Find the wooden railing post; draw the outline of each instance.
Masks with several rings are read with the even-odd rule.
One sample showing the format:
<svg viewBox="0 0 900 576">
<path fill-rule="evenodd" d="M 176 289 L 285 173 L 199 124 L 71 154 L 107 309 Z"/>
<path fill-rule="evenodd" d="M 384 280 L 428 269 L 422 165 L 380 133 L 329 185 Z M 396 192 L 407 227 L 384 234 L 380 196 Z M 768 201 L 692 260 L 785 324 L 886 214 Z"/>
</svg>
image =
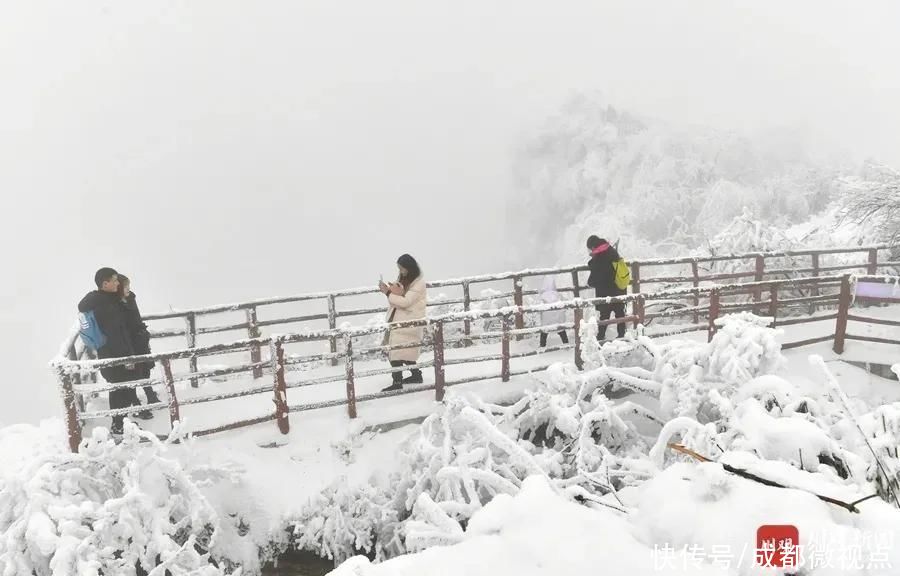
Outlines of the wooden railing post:
<svg viewBox="0 0 900 576">
<path fill-rule="evenodd" d="M 171 367 L 170 359 L 166 358 L 161 361 L 162 363 L 164 373 L 165 385 L 169 401 L 170 426 L 174 429 L 176 422 L 180 421 L 180 413 Z"/>
<path fill-rule="evenodd" d="M 470 283 L 466 281 L 462 281 L 463 299 L 463 312 L 469 312 L 471 308 Z M 471 334 L 471 322 L 469 318 L 464 319 L 464 346 L 467 347 L 471 346 L 472 342 L 469 337 Z"/>
<path fill-rule="evenodd" d="M 630 265 L 631 270 L 632 284 L 632 293 L 640 293 L 641 289 L 640 278 L 640 271 L 641 267 L 639 262 L 632 262 Z"/>
<path fill-rule="evenodd" d="M 759 253 L 755 257 L 755 282 L 762 282 L 764 278 L 765 268 L 765 257 Z"/>
<path fill-rule="evenodd" d="M 279 338 L 275 338 L 270 345 L 270 352 L 273 371 L 274 387 L 274 396 L 273 401 L 275 405 L 275 414 L 279 431 L 283 434 L 289 433 L 289 416 L 286 395 L 286 386 L 285 375 L 283 341 Z"/>
<path fill-rule="evenodd" d="M 82 432 L 80 422 L 78 418 L 75 395 L 71 377 L 62 365 L 57 366 L 57 373 L 62 389 L 62 394 L 66 416 L 67 431 L 70 451 L 77 454 L 82 438 Z"/>
<path fill-rule="evenodd" d="M 634 328 L 637 329 L 639 325 L 643 325 L 645 321 L 645 299 L 643 295 L 639 295 L 633 302 L 633 312 L 636 317 L 634 323 Z"/>
<path fill-rule="evenodd" d="M 187 348 L 194 348 L 196 345 L 196 318 L 194 313 L 188 313 L 185 317 L 185 328 L 187 344 Z M 193 374 L 197 372 L 197 356 L 190 356 L 189 363 L 190 372 Z M 192 376 L 190 380 L 191 387 L 196 388 L 200 385 L 197 378 Z"/>
<path fill-rule="evenodd" d="M 814 253 L 811 255 L 812 261 L 813 277 L 818 277 L 820 273 L 820 260 L 819 253 Z M 820 294 L 818 283 L 813 283 L 810 289 L 810 294 L 813 296 L 819 296 Z M 811 302 L 809 308 L 809 314 L 814 314 L 818 308 L 816 302 Z"/>
<path fill-rule="evenodd" d="M 68 359 L 75 361 L 79 360 L 75 344 L 73 343 L 70 347 L 67 354 Z M 72 381 L 74 385 L 79 385 L 81 382 L 81 378 L 80 373 L 77 372 L 71 375 Z"/>
<path fill-rule="evenodd" d="M 574 359 L 577 370 L 583 370 L 583 361 L 581 355 L 582 346 L 581 333 L 581 323 L 582 325 L 584 311 L 580 306 L 574 309 L 574 332 L 575 346 L 574 351 L 575 357 Z"/>
<path fill-rule="evenodd" d="M 699 284 L 699 263 L 695 260 L 691 262 L 693 286 L 694 288 L 693 299 L 694 307 L 698 309 L 700 305 Z M 696 310 L 693 315 L 693 324 L 699 324 L 699 310 Z"/>
<path fill-rule="evenodd" d="M 720 297 L 718 289 L 710 291 L 709 299 L 708 330 L 708 342 L 711 342 L 716 332 L 716 327 L 715 322 L 718 318 L 719 314 Z"/>
<path fill-rule="evenodd" d="M 765 260 L 763 256 L 759 254 L 755 256 L 755 272 L 754 281 L 758 283 L 763 281 L 765 269 Z M 758 286 L 754 288 L 753 295 L 754 301 L 757 303 L 761 302 L 762 298 L 762 286 Z M 759 306 L 754 306 L 754 314 L 759 315 L 761 311 Z"/>
<path fill-rule="evenodd" d="M 844 350 L 848 317 L 852 296 L 849 275 L 844 275 L 842 279 L 841 286 L 836 323 L 833 351 L 838 354 L 842 354 Z"/>
<path fill-rule="evenodd" d="M 876 275 L 878 267 L 878 250 L 874 248 L 868 250 L 868 262 L 867 273 L 870 275 Z"/>
<path fill-rule="evenodd" d="M 85 406 L 85 399 L 83 394 L 76 392 L 75 395 L 75 399 L 79 410 L 84 412 Z M 77 350 L 74 341 L 67 354 L 68 359 L 75 361 L 79 360 Z M 80 385 L 82 380 L 80 372 L 76 372 L 70 376 L 74 386 Z M 84 348 L 82 353 L 86 355 L 88 350 L 87 348 Z"/>
<path fill-rule="evenodd" d="M 571 274 L 572 276 L 573 298 L 577 298 L 580 297 L 580 289 L 579 285 L 580 283 L 579 274 L 577 270 L 573 270 Z"/>
<path fill-rule="evenodd" d="M 247 309 L 246 314 L 248 326 L 248 337 L 252 339 L 260 337 L 260 331 L 257 322 L 257 310 L 255 306 Z M 250 352 L 251 358 L 251 362 L 255 364 L 261 362 L 261 353 L 260 346 L 257 344 L 252 346 Z M 256 379 L 262 376 L 262 367 L 255 367 L 253 370 L 253 378 Z"/>
<path fill-rule="evenodd" d="M 508 382 L 510 378 L 510 323 L 508 315 L 504 315 L 502 318 L 501 356 L 501 378 L 503 382 Z"/>
<path fill-rule="evenodd" d="M 92 350 L 86 350 L 85 353 L 91 360 L 97 360 L 97 353 Z M 97 375 L 101 372 L 98 370 L 91 370 L 91 382 L 95 384 L 97 383 Z"/>
<path fill-rule="evenodd" d="M 522 277 L 517 276 L 513 278 L 514 288 L 514 300 L 515 304 L 518 309 L 515 315 L 515 328 L 521 331 L 524 327 L 524 316 L 521 309 L 524 303 L 523 290 L 523 281 Z M 521 340 L 523 336 L 520 334 L 516 334 L 516 340 Z"/>
<path fill-rule="evenodd" d="M 333 294 L 329 294 L 327 299 L 328 311 L 328 321 L 329 329 L 333 331 L 336 327 L 337 318 L 335 297 Z M 329 349 L 332 354 L 336 354 L 338 349 L 337 344 L 337 338 L 336 334 L 332 334 L 329 338 Z M 332 358 L 330 364 L 335 367 L 338 363 L 337 357 Z"/>
<path fill-rule="evenodd" d="M 435 388 L 435 400 L 439 402 L 443 400 L 445 392 L 444 350 L 443 322 L 437 321 L 433 327 L 432 339 L 434 360 Z"/>
<path fill-rule="evenodd" d="M 87 356 L 88 359 L 96 359 L 96 353 L 86 347 L 83 352 L 83 356 Z M 91 382 L 96 384 L 98 381 L 98 371 L 93 369 L 90 373 L 89 379 L 90 377 Z"/>
<path fill-rule="evenodd" d="M 778 285 L 774 283 L 770 285 L 770 295 L 769 314 L 772 318 L 772 325 L 773 327 L 777 326 L 778 295 Z"/>
<path fill-rule="evenodd" d="M 348 332 L 344 337 L 346 360 L 345 368 L 346 380 L 346 391 L 348 411 L 348 415 L 352 419 L 357 417 L 355 383 L 353 357 L 353 348 L 351 335 Z"/>
</svg>

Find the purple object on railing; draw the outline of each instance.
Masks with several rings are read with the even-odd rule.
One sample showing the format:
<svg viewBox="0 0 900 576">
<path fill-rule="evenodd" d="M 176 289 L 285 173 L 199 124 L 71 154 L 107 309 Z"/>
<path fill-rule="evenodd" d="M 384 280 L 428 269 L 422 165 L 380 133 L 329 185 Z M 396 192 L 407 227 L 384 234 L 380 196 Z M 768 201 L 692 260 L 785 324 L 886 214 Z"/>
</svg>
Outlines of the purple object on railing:
<svg viewBox="0 0 900 576">
<path fill-rule="evenodd" d="M 900 298 L 900 286 L 892 282 L 876 282 L 858 281 L 856 285 L 855 295 L 859 297 L 878 298 Z"/>
</svg>

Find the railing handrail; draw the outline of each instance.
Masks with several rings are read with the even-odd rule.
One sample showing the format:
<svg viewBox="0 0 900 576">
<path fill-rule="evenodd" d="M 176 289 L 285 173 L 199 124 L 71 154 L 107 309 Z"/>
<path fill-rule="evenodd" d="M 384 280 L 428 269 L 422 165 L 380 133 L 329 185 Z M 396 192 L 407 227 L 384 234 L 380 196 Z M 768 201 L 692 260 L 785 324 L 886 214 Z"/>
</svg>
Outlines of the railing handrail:
<svg viewBox="0 0 900 576">
<path fill-rule="evenodd" d="M 645 301 L 688 295 L 708 295 L 714 292 L 749 291 L 755 288 L 810 283 L 824 284 L 839 283 L 844 275 L 824 276 L 727 284 L 714 284 L 697 287 L 681 288 L 617 296 L 590 298 L 575 298 L 556 302 L 447 313 L 408 321 L 305 331 L 280 333 L 254 338 L 237 339 L 231 342 L 179 349 L 165 352 L 98 360 L 73 360 L 60 355 L 52 362 L 68 372 L 77 371 L 91 371 L 123 365 L 154 361 L 183 359 L 199 356 L 243 351 L 255 346 L 268 346 L 277 341 L 285 344 L 328 340 L 337 337 L 360 337 L 380 333 L 388 329 L 412 327 L 423 327 L 435 324 L 504 317 L 520 314 L 593 307 L 599 304 L 628 303 L 640 300 Z M 857 280 L 866 279 L 885 281 L 892 277 L 880 275 L 876 276 L 854 276 Z"/>
<path fill-rule="evenodd" d="M 228 304 L 186 309 L 174 309 L 167 312 L 144 315 L 144 320 L 158 320 L 236 311 L 262 306 L 378 293 L 377 287 L 369 286 L 333 291 L 316 292 L 287 296 L 256 299 Z M 752 252 L 718 256 L 695 256 L 671 258 L 630 260 L 629 264 L 642 266 L 659 266 L 749 259 L 758 257 L 766 258 L 854 253 L 888 249 L 892 247 L 887 243 L 850 248 L 809 249 L 789 251 Z M 588 265 L 571 265 L 561 267 L 531 268 L 494 274 L 478 275 L 426 282 L 426 288 L 438 288 L 468 284 L 482 283 L 545 275 L 588 271 Z"/>
<path fill-rule="evenodd" d="M 646 313 L 648 299 L 668 301 L 674 296 L 693 295 L 694 307 L 682 312 L 693 313 L 695 322 L 663 335 L 705 330 L 710 341 L 714 338 L 721 314 L 730 310 L 751 309 L 755 315 L 767 308 L 773 325 L 777 326 L 779 304 L 837 299 L 838 313 L 824 317 L 814 317 L 814 305 L 804 323 L 833 318 L 837 324 L 833 334 L 783 344 L 786 349 L 832 340 L 834 352 L 841 354 L 846 340 L 899 344 L 900 340 L 847 333 L 848 320 L 867 321 L 900 326 L 900 322 L 849 315 L 853 299 L 853 281 L 900 282 L 896 276 L 850 274 L 764 280 L 761 260 L 756 258 L 755 282 L 698 285 L 697 265 L 693 265 L 693 287 L 599 298 L 578 298 L 578 278 L 574 277 L 576 298 L 564 301 L 523 305 L 520 278 L 515 279 L 516 292 L 515 305 L 489 309 L 448 313 L 409 321 L 337 328 L 332 321 L 328 330 L 261 336 L 257 330 L 250 330 L 251 337 L 223 344 L 196 347 L 192 337 L 188 342 L 188 348 L 169 352 L 100 360 L 79 361 L 74 346 L 53 361 L 59 379 L 66 416 L 70 450 L 77 451 L 82 439 L 81 422 L 96 418 L 127 415 L 134 407 L 84 412 L 84 394 L 158 384 L 165 386 L 168 400 L 144 406 L 148 410 L 168 409 L 171 426 L 180 421 L 180 406 L 174 382 L 190 380 L 192 387 L 200 378 L 253 372 L 254 380 L 268 374 L 273 379 L 270 384 L 242 390 L 188 398 L 182 404 L 189 405 L 273 392 L 275 408 L 273 413 L 197 431 L 197 435 L 210 434 L 275 420 L 281 433 L 286 435 L 290 431 L 289 414 L 298 411 L 346 404 L 349 418 L 357 418 L 357 403 L 396 394 L 384 392 L 356 395 L 355 379 L 397 372 L 409 367 L 392 367 L 357 372 L 353 364 L 372 352 L 428 345 L 433 351 L 434 359 L 417 362 L 415 368 L 433 367 L 435 374 L 434 384 L 396 392 L 403 395 L 433 389 L 436 401 L 442 401 L 446 387 L 498 377 L 490 374 L 447 381 L 444 367 L 457 364 L 500 360 L 500 380 L 507 382 L 512 376 L 530 372 L 511 370 L 511 359 L 541 354 L 541 350 L 511 351 L 510 337 L 547 329 L 546 325 L 524 328 L 524 315 L 544 311 L 574 309 L 575 343 L 555 349 L 574 349 L 576 368 L 582 369 L 580 328 L 584 319 L 584 309 L 602 303 L 632 303 L 631 314 L 611 320 L 601 318 L 596 325 L 633 324 L 636 328 L 655 315 Z M 471 335 L 469 329 L 472 319 L 501 318 L 500 353 L 448 360 L 444 356 L 447 342 L 470 344 L 470 339 L 482 339 L 491 333 Z M 96 370 L 108 367 L 157 360 L 162 362 L 163 380 L 152 378 L 128 382 L 81 386 L 81 374 L 87 370 L 96 383 Z M 352 337 L 380 333 L 388 328 L 430 326 L 430 343 L 423 334 L 418 343 L 367 347 L 358 354 Z M 346 398 L 294 405 L 288 405 L 287 389 L 341 381 L 346 380 Z M 314 378 L 288 384 L 284 374 L 296 364 L 327 360 L 344 360 L 344 374 Z M 248 349 L 251 353 L 251 362 L 210 370 L 198 371 L 197 356 L 236 352 Z M 285 356 L 285 343 L 330 340 L 332 351 L 326 354 Z M 798 285 L 809 285 L 811 297 L 778 299 L 779 286 L 788 286 L 792 291 Z M 465 337 L 444 340 L 444 324 L 465 321 Z M 187 358 L 191 370 L 175 379 L 171 367 L 172 360 Z M 722 296 L 745 294 L 752 295 L 752 302 L 722 303 Z M 818 289 L 840 283 L 840 295 L 821 295 Z M 868 271 L 877 271 L 876 254 L 870 251 Z M 271 350 L 269 359 L 261 361 L 260 350 L 265 345 Z M 874 296 L 868 299 L 900 304 L 900 298 L 880 299 Z M 698 323 L 698 311 L 706 312 L 706 322 Z M 338 353 L 335 344 L 339 338 L 344 342 L 344 349 Z M 707 306 L 699 306 L 701 294 L 709 297 Z M 333 298 L 329 303 L 330 322 L 334 317 Z M 765 286 L 771 292 L 768 299 L 761 298 Z M 256 317 L 248 311 L 248 321 L 253 327 Z M 782 325 L 799 323 L 789 320 Z"/>
</svg>

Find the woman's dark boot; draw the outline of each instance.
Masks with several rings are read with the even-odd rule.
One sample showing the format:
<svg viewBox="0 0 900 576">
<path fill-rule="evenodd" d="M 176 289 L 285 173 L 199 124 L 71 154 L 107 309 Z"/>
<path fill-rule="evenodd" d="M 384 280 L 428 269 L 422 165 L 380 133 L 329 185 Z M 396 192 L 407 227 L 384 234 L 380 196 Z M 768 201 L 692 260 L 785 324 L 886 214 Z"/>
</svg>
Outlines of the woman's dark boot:
<svg viewBox="0 0 900 576">
<path fill-rule="evenodd" d="M 408 377 L 402 380 L 402 384 L 419 384 L 423 383 L 423 379 L 421 371 L 418 369 L 411 369 L 411 376 Z"/>
<path fill-rule="evenodd" d="M 382 392 L 390 392 L 400 390 L 402 389 L 402 371 L 397 371 L 392 373 L 392 378 L 393 382 L 392 385 L 382 389 Z M 392 367 L 396 368 L 402 366 L 403 366 L 403 362 L 397 361 L 391 361 L 390 363 Z"/>
</svg>

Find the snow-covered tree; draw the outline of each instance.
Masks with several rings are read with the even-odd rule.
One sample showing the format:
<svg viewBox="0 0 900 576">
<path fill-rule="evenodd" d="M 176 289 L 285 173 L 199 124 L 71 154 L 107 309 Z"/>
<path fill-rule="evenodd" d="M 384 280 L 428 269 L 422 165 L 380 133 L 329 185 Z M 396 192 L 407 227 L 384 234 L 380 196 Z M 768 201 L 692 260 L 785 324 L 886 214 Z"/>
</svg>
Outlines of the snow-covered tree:
<svg viewBox="0 0 900 576">
<path fill-rule="evenodd" d="M 620 242 L 623 255 L 630 258 L 651 257 L 698 248 L 747 208 L 754 217 L 785 227 L 822 210 L 840 189 L 839 174 L 810 160 L 799 142 L 774 147 L 772 141 L 758 142 L 737 134 L 699 129 L 679 129 L 612 107 L 599 95 L 583 95 L 573 99 L 520 148 L 514 170 L 518 193 L 511 208 L 510 221 L 525 255 L 551 262 L 576 262 L 584 257 L 584 240 L 592 233 Z"/>
<path fill-rule="evenodd" d="M 541 476 L 558 496 L 592 507 L 610 508 L 624 514 L 630 513 L 617 494 L 620 490 L 641 485 L 673 461 L 689 457 L 669 449 L 670 442 L 679 444 L 708 459 L 725 458 L 754 465 L 764 461 L 776 461 L 785 469 L 846 485 L 855 485 L 860 493 L 878 487 L 887 500 L 899 469 L 895 450 L 900 411 L 888 405 L 856 419 L 842 405 L 837 390 L 814 398 L 805 390 L 779 376 L 784 360 L 770 320 L 743 313 L 722 317 L 711 343 L 677 340 L 660 343 L 639 334 L 635 339 L 600 344 L 596 339 L 596 322 L 591 318 L 582 325 L 584 370 L 560 362 L 537 376 L 533 387 L 511 406 L 490 405 L 473 397 L 449 396 L 443 409 L 427 418 L 418 432 L 401 447 L 401 465 L 387 482 L 377 487 L 345 488 L 342 483 L 322 494 L 295 523 L 293 545 L 341 558 L 361 552 L 381 558 L 438 545 L 450 545 L 466 539 L 469 520 L 495 496 L 517 494 L 528 476 Z M 613 401 L 611 392 L 628 390 L 635 396 Z M 875 450 L 866 455 L 868 437 Z"/>
<path fill-rule="evenodd" d="M 875 233 L 880 241 L 887 242 L 893 245 L 900 244 L 900 172 L 885 166 L 872 164 L 866 166 L 858 177 L 848 179 L 848 193 L 841 198 L 839 215 L 842 221 L 851 222 L 858 225 L 867 227 Z"/>
<path fill-rule="evenodd" d="M 717 234 L 709 240 L 706 246 L 706 252 L 712 256 L 723 256 L 743 253 L 788 251 L 795 248 L 794 243 L 781 228 L 763 222 L 755 217 L 749 208 L 744 207 L 742 213 L 734 218 Z M 735 262 L 728 262 L 718 267 L 715 271 L 734 271 Z M 747 262 L 737 263 L 746 270 Z"/>
<path fill-rule="evenodd" d="M 18 475 L 6 479 L 0 490 L 0 572 L 5 576 L 33 574 L 40 576 L 77 576 L 107 574 L 135 575 L 139 574 L 164 575 L 219 576 L 225 574 L 210 553 L 215 544 L 219 522 L 216 512 L 204 496 L 190 471 L 178 459 L 167 456 L 167 445 L 128 422 L 123 440 L 119 444 L 113 441 L 104 428 L 96 428 L 77 453 L 57 452 L 36 455 Z"/>
<path fill-rule="evenodd" d="M 394 535 L 385 531 L 396 525 L 397 515 L 384 491 L 372 486 L 365 485 L 350 490 L 344 482 L 338 482 L 312 499 L 300 516 L 291 522 L 292 545 L 297 548 L 313 551 L 320 556 L 334 560 L 336 564 L 360 552 L 374 552 L 378 559 L 392 554 L 387 553 L 392 545 L 398 549 L 393 554 L 403 550 L 402 545 L 396 544 Z"/>
</svg>

